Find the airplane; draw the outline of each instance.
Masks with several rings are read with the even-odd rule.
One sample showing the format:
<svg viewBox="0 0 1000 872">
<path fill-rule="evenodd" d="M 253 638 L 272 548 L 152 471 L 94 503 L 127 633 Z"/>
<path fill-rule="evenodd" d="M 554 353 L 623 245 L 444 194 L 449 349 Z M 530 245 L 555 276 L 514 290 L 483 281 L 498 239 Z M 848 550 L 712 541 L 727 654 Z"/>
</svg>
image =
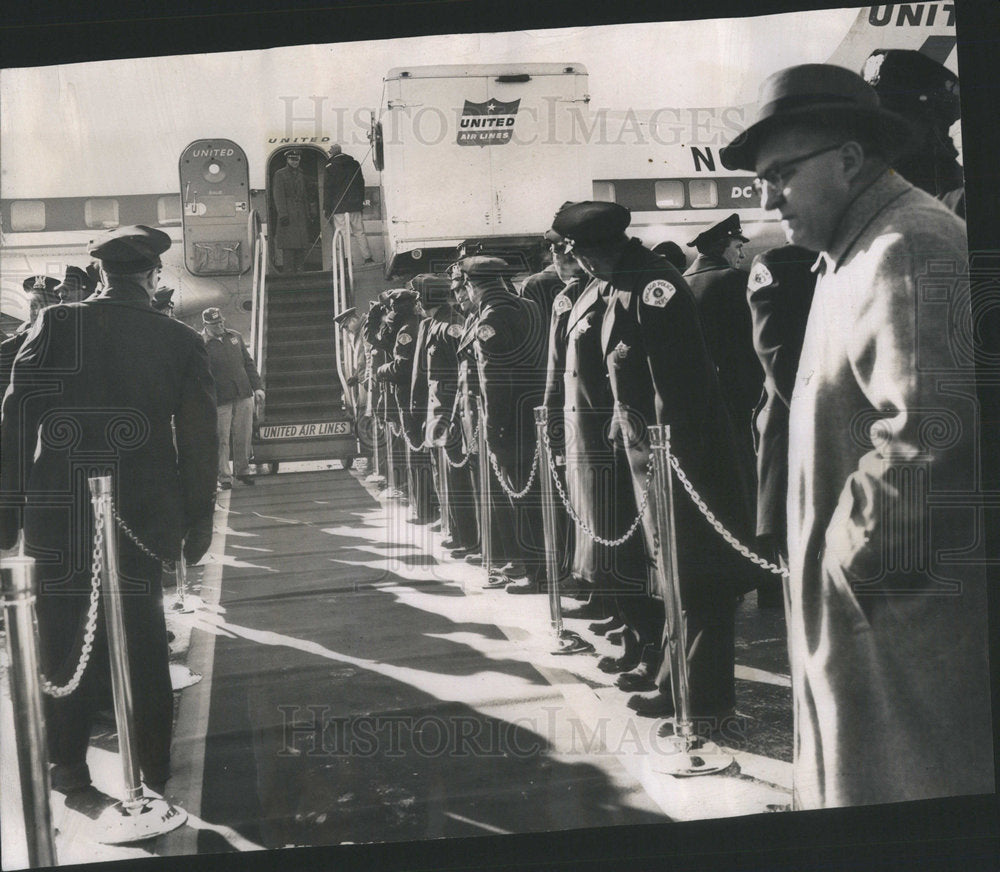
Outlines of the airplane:
<svg viewBox="0 0 1000 872">
<path fill-rule="evenodd" d="M 753 115 L 756 86 L 767 74 L 793 63 L 824 61 L 858 69 L 875 48 L 915 48 L 956 69 L 954 8 L 948 3 L 886 5 L 722 21 L 632 25 L 512 34 L 479 34 L 298 47 L 213 55 L 135 59 L 6 71 L 0 85 L 4 171 L 0 184 L 0 327 L 8 333 L 28 316 L 21 281 L 37 273 L 61 277 L 66 265 L 86 266 L 88 242 L 106 229 L 141 222 L 171 235 L 160 283 L 175 290 L 175 316 L 199 330 L 204 308 L 219 306 L 229 326 L 249 337 L 252 354 L 277 382 L 280 371 L 268 351 L 284 344 L 287 390 L 300 398 L 274 420 L 274 439 L 295 457 L 330 448 L 308 443 L 317 430 L 346 441 L 347 396 L 339 337 L 322 306 L 304 317 L 317 332 L 307 355 L 290 350 L 303 337 L 294 320 L 268 313 L 273 302 L 307 292 L 337 309 L 366 303 L 415 272 L 444 269 L 462 243 L 510 248 L 524 273 L 539 266 L 541 236 L 561 202 L 578 199 L 614 200 L 632 210 L 631 233 L 651 245 L 671 238 L 683 247 L 705 228 L 739 211 L 748 237 L 746 256 L 784 242 L 778 224 L 760 209 L 749 174 L 723 169 L 717 152 Z M 361 163 L 367 187 L 363 221 L 376 266 L 355 265 L 351 247 L 322 216 L 322 180 L 327 148 L 336 142 Z M 312 195 L 309 250 L 302 278 L 287 274 L 269 231 L 276 221 L 271 182 L 290 148 L 299 148 Z M 663 71 L 647 81 L 624 81 L 604 50 L 610 37 L 638 53 L 629 68 Z M 716 58 L 694 87 L 690 68 L 670 59 L 664 45 L 676 46 L 678 58 Z M 330 390 L 321 396 L 301 373 L 322 370 Z M 336 348 L 336 379 L 324 352 L 326 345 Z M 450 64 L 437 65 L 443 46 Z M 766 41 L 775 50 L 753 51 Z"/>
</svg>

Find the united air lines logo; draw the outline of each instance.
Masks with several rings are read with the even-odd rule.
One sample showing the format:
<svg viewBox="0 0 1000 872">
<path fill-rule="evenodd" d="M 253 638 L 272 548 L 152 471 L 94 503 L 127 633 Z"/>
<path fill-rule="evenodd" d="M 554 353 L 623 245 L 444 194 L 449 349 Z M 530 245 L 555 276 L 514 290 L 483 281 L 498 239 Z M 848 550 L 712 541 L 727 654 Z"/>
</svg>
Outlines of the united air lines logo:
<svg viewBox="0 0 1000 872">
<path fill-rule="evenodd" d="M 507 144 L 511 139 L 520 101 L 520 99 L 509 102 L 504 102 L 497 100 L 491 100 L 485 103 L 476 103 L 465 101 L 456 142 L 462 146 Z"/>
</svg>

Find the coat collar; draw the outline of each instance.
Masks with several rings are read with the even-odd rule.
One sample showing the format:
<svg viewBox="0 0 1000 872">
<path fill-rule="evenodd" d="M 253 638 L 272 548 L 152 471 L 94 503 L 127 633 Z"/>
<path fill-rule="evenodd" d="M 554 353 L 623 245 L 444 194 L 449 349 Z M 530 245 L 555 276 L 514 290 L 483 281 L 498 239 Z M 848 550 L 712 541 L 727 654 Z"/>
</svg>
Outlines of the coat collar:
<svg viewBox="0 0 1000 872">
<path fill-rule="evenodd" d="M 825 251 L 821 253 L 813 269 L 819 272 L 834 272 L 843 262 L 850 249 L 879 213 L 895 201 L 914 188 L 893 170 L 886 170 L 861 192 L 848 207 L 838 224 L 831 242 Z"/>
<path fill-rule="evenodd" d="M 149 293 L 141 286 L 129 280 L 119 279 L 112 284 L 106 285 L 99 295 L 89 298 L 88 302 L 108 302 L 138 304 L 142 307 L 151 309 Z"/>
<path fill-rule="evenodd" d="M 700 254 L 684 274 L 684 276 L 689 276 L 704 272 L 727 270 L 732 268 L 730 264 L 723 258 L 704 254 Z"/>
</svg>

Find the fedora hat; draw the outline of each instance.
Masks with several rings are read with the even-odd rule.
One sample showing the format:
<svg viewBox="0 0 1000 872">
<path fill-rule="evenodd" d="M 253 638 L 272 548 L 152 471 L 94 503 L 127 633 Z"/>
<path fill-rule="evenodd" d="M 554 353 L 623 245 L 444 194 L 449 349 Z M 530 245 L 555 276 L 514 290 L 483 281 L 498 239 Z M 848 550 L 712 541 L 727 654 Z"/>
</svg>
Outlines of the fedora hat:
<svg viewBox="0 0 1000 872">
<path fill-rule="evenodd" d="M 780 70 L 766 79 L 759 89 L 757 120 L 720 151 L 721 160 L 726 169 L 755 171 L 757 151 L 764 135 L 786 124 L 816 118 L 830 125 L 840 121 L 866 124 L 890 158 L 904 149 L 914 133 L 913 127 L 905 118 L 882 107 L 874 89 L 857 74 L 845 68 L 827 64 L 805 64 Z"/>
</svg>

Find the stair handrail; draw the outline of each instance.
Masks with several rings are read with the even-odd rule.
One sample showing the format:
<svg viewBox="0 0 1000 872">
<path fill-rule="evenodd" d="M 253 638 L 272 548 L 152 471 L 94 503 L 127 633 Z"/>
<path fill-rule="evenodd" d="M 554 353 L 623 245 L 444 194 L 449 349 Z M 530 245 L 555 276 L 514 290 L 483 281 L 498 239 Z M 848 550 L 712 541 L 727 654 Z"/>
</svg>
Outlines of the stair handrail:
<svg viewBox="0 0 1000 872">
<path fill-rule="evenodd" d="M 266 268 L 267 234 L 256 210 L 253 210 L 249 218 L 248 228 L 254 241 L 253 274 L 251 302 L 251 346 L 254 359 L 261 377 L 265 375 L 264 342 L 266 326 Z"/>
<path fill-rule="evenodd" d="M 334 233 L 332 243 L 332 278 L 334 302 L 334 317 L 338 316 L 348 308 L 348 281 L 353 286 L 350 257 L 350 243 L 339 226 Z M 342 396 L 350 401 L 351 411 L 357 413 L 350 388 L 347 383 L 347 365 L 345 345 L 340 327 L 334 322 L 333 329 L 336 366 L 338 377 L 342 387 Z"/>
</svg>

